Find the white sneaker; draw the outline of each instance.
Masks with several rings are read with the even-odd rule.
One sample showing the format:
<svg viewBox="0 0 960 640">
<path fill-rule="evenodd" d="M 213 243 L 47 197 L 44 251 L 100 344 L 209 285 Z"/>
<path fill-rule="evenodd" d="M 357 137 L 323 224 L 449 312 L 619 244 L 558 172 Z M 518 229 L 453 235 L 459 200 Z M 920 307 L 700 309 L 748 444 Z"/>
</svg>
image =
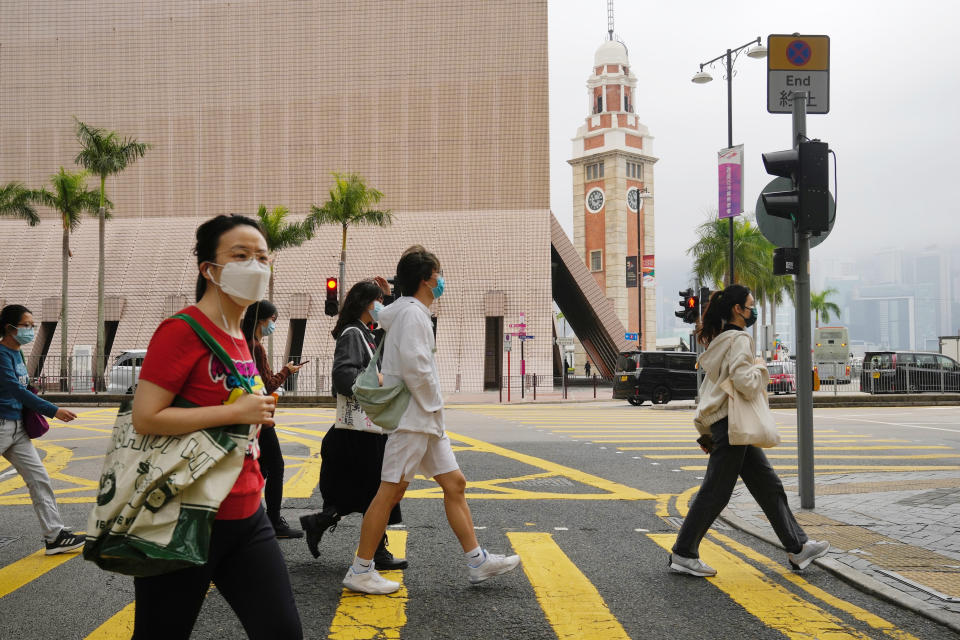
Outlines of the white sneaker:
<svg viewBox="0 0 960 640">
<path fill-rule="evenodd" d="M 380 595 L 392 593 L 400 589 L 400 585 L 398 582 L 391 581 L 384 578 L 372 567 L 369 570 L 362 573 L 356 573 L 351 565 L 343 581 L 344 586 L 353 591 L 370 594 Z"/>
<path fill-rule="evenodd" d="M 791 565 L 794 570 L 803 570 L 816 559 L 821 557 L 827 554 L 830 548 L 829 542 L 823 541 L 808 540 L 803 546 L 800 552 L 794 554 L 788 552 L 788 559 Z"/>
<path fill-rule="evenodd" d="M 686 574 L 698 577 L 711 577 L 717 574 L 716 570 L 703 562 L 698 558 L 686 558 L 671 553 L 669 567 L 672 571 Z"/>
<path fill-rule="evenodd" d="M 478 584 L 492 577 L 503 574 L 512 570 L 519 566 L 521 561 L 518 555 L 505 556 L 500 554 L 493 554 L 483 550 L 485 560 L 477 567 L 469 567 L 469 580 L 471 584 Z"/>
</svg>

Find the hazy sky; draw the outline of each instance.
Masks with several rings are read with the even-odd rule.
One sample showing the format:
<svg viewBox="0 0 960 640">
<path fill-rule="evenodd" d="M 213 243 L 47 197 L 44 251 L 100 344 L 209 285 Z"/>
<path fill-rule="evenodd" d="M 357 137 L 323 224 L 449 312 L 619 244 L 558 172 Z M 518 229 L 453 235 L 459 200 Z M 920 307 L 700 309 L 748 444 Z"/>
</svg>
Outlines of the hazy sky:
<svg viewBox="0 0 960 640">
<path fill-rule="evenodd" d="M 838 155 L 838 220 L 830 237 L 812 252 L 814 260 L 901 244 L 911 247 L 960 244 L 960 195 L 956 154 L 960 152 L 960 51 L 954 49 L 960 5 L 950 1 L 915 0 L 911 2 L 812 0 L 796 3 L 733 0 L 723 3 L 702 1 L 662 2 L 616 0 L 615 33 L 628 47 L 632 69 L 639 79 L 636 112 L 654 137 L 656 228 L 657 267 L 679 258 L 694 239 L 693 230 L 717 204 L 717 152 L 727 141 L 726 85 L 721 64 L 710 69 L 715 81 L 701 86 L 689 81 L 701 63 L 756 38 L 781 33 L 830 35 L 830 114 L 807 116 L 808 137 L 826 140 Z M 571 139 L 587 114 L 586 84 L 597 48 L 607 36 L 606 0 L 549 0 L 551 173 L 551 207 L 566 230 L 572 234 Z M 733 67 L 733 144 L 745 144 L 744 195 L 746 212 L 752 212 L 761 188 L 772 178 L 763 171 L 760 153 L 791 147 L 791 116 L 766 113 L 766 61 L 740 56 Z"/>
</svg>

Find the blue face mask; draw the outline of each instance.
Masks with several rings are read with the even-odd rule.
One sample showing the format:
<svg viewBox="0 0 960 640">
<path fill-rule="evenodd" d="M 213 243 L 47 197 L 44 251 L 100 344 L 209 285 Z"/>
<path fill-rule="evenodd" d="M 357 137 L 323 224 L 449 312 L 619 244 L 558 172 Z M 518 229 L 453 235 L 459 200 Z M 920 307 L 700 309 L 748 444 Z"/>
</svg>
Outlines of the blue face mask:
<svg viewBox="0 0 960 640">
<path fill-rule="evenodd" d="M 384 309 L 384 305 L 379 301 L 374 301 L 374 305 L 372 310 L 370 312 L 372 319 L 376 322 L 378 322 L 380 312 Z"/>
<path fill-rule="evenodd" d="M 31 327 L 17 327 L 17 332 L 14 337 L 14 338 L 18 344 L 23 345 L 30 343 L 35 339 L 35 329 Z"/>
<path fill-rule="evenodd" d="M 437 285 L 431 289 L 434 299 L 439 298 L 443 294 L 444 290 L 445 281 L 442 275 L 437 275 Z"/>
<path fill-rule="evenodd" d="M 270 321 L 267 326 L 262 329 L 262 336 L 270 336 L 275 330 L 276 326 L 274 322 Z"/>
</svg>

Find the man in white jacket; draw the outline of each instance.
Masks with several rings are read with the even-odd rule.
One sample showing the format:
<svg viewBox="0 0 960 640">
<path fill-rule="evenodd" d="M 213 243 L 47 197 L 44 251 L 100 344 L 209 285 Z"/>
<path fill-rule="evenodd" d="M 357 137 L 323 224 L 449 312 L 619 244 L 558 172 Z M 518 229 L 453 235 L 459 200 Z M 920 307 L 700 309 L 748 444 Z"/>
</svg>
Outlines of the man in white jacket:
<svg viewBox="0 0 960 640">
<path fill-rule="evenodd" d="M 444 292 L 444 281 L 437 257 L 420 246 L 413 246 L 404 253 L 397 266 L 397 285 L 403 295 L 379 313 L 377 320 L 386 331 L 381 370 L 385 387 L 402 382 L 410 392 L 411 398 L 396 430 L 389 435 L 384 453 L 380 489 L 364 515 L 357 554 L 343 581 L 350 590 L 373 594 L 387 594 L 398 590 L 400 585 L 379 575 L 372 560 L 378 544 L 384 534 L 391 509 L 401 500 L 408 485 L 417 473 L 434 478 L 443 491 L 446 516 L 465 553 L 471 583 L 476 584 L 516 568 L 520 563 L 520 557 L 492 554 L 481 548 L 476 537 L 470 510 L 465 497 L 466 480 L 457 463 L 449 440 L 444 430 L 443 401 L 435 355 L 436 349 L 429 306 Z"/>
</svg>

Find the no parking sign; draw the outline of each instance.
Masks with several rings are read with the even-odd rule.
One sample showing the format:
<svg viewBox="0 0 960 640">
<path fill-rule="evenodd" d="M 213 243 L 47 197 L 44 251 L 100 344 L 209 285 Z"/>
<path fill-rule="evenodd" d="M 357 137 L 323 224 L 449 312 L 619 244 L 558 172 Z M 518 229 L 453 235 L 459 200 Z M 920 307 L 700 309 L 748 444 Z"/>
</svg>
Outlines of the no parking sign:
<svg viewBox="0 0 960 640">
<path fill-rule="evenodd" d="M 808 93 L 806 113 L 825 114 L 829 112 L 829 62 L 830 40 L 828 35 L 781 35 L 768 35 L 768 113 L 792 113 L 794 92 L 804 91 Z"/>
</svg>

